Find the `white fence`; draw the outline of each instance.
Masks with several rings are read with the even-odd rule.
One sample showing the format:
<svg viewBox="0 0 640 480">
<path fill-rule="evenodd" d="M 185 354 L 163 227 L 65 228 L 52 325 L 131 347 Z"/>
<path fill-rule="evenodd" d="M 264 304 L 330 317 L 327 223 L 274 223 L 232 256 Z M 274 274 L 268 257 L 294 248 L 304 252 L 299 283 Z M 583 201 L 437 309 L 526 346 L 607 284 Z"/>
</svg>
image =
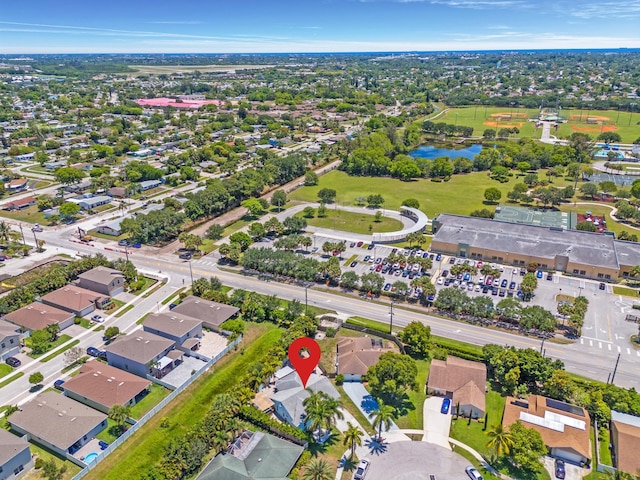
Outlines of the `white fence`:
<svg viewBox="0 0 640 480">
<path fill-rule="evenodd" d="M 232 349 L 236 347 L 242 339 L 241 335 L 235 340 L 226 347 L 226 348 L 194 374 L 183 384 L 173 391 L 152 409 L 148 412 L 121 436 L 119 437 L 103 451 L 99 454 L 97 458 L 87 465 L 84 469 L 74 476 L 72 480 L 78 480 L 82 478 L 100 463 L 105 458 L 123 443 L 154 416 L 204 373 L 210 369 L 216 362 Z"/>
</svg>

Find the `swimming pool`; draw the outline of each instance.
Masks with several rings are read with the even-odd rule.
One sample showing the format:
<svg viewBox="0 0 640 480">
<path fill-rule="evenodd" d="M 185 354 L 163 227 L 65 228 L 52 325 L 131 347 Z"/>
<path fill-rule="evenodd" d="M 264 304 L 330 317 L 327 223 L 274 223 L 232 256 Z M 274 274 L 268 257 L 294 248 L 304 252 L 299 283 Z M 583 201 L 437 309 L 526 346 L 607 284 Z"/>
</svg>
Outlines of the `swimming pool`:
<svg viewBox="0 0 640 480">
<path fill-rule="evenodd" d="M 86 464 L 88 464 L 95 460 L 98 456 L 98 454 L 94 452 L 90 452 L 92 453 L 87 454 L 84 459 L 83 462 Z"/>
</svg>

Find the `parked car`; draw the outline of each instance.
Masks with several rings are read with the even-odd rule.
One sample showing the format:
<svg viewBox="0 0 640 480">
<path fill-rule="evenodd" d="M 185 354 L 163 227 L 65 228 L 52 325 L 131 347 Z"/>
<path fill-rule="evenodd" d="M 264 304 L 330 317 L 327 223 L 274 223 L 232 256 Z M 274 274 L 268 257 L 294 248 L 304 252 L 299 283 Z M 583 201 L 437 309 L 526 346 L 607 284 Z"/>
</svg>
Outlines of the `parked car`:
<svg viewBox="0 0 640 480">
<path fill-rule="evenodd" d="M 441 261 L 442 257 L 442 256 L 439 252 L 436 256 L 435 260 L 437 261 Z"/>
<path fill-rule="evenodd" d="M 375 246 L 374 244 L 369 244 L 367 248 L 368 250 L 372 250 Z"/>
<path fill-rule="evenodd" d="M 7 357 L 5 360 L 6 364 L 7 364 L 12 367 L 16 368 L 20 366 L 21 366 L 21 361 L 18 359 L 14 357 Z"/>
<path fill-rule="evenodd" d="M 442 277 L 446 277 L 445 278 L 449 275 L 449 271 L 447 270 L 443 270 L 442 275 Z"/>
<path fill-rule="evenodd" d="M 543 272 L 540 270 L 539 269 L 536 273 L 536 277 L 540 279 L 543 277 Z"/>
<path fill-rule="evenodd" d="M 551 281 L 553 280 L 553 274 L 550 272 L 549 272 L 546 277 L 546 280 Z"/>
<path fill-rule="evenodd" d="M 451 402 L 452 401 L 448 398 L 446 396 L 443 400 L 441 408 L 441 413 L 444 414 L 448 414 Z"/>
<path fill-rule="evenodd" d="M 103 322 L 103 317 L 100 315 L 93 315 L 91 318 L 92 321 L 99 323 Z"/>
<path fill-rule="evenodd" d="M 367 459 L 362 459 L 358 464 L 355 471 L 353 478 L 353 480 L 364 480 L 365 477 L 369 467 L 370 463 Z"/>
<path fill-rule="evenodd" d="M 356 246 L 356 242 L 351 242 L 350 244 L 350 248 L 354 248 Z"/>
<path fill-rule="evenodd" d="M 391 285 L 392 284 L 389 283 L 385 284 L 383 290 L 385 291 L 389 291 L 391 287 Z"/>
<path fill-rule="evenodd" d="M 599 290 L 606 290 L 606 284 L 601 282 L 600 284 L 599 282 Z"/>
<path fill-rule="evenodd" d="M 507 287 L 508 284 L 508 280 L 507 279 L 503 279 L 501 282 L 500 286 L 503 288 Z"/>
<path fill-rule="evenodd" d="M 470 280 L 470 276 L 469 272 L 466 272 L 463 277 L 464 282 L 465 281 L 469 281 Z"/>
<path fill-rule="evenodd" d="M 509 285 L 509 289 L 512 290 L 514 290 L 516 287 L 516 282 L 512 281 Z"/>
<path fill-rule="evenodd" d="M 358 264 L 356 263 L 358 262 L 354 261 L 352 263 L 351 261 L 350 267 L 353 268 Z"/>
<path fill-rule="evenodd" d="M 470 478 L 472 480 L 483 480 L 483 478 L 477 470 L 472 466 L 465 467 L 465 471 Z"/>
<path fill-rule="evenodd" d="M 368 256 L 367 254 L 364 258 L 365 263 L 366 262 L 369 262 L 370 258 L 369 254 Z"/>
<path fill-rule="evenodd" d="M 86 353 L 91 356 L 96 357 L 98 357 L 101 352 L 100 350 L 94 347 L 88 347 Z"/>
<path fill-rule="evenodd" d="M 358 242 L 357 243 L 357 247 L 362 247 L 362 246 L 364 242 L 360 241 Z"/>
<path fill-rule="evenodd" d="M 64 390 L 63 384 L 66 382 L 63 380 L 59 379 L 54 382 L 54 388 L 61 391 L 65 391 Z"/>
<path fill-rule="evenodd" d="M 119 240 L 118 242 L 118 246 L 128 246 L 128 241 L 123 239 L 124 240 Z"/>
<path fill-rule="evenodd" d="M 566 474 L 565 467 L 565 462 L 561 459 L 557 458 L 556 460 L 555 458 L 555 474 L 556 478 L 561 480 L 565 479 Z"/>
<path fill-rule="evenodd" d="M 179 258 L 185 260 L 190 260 L 192 257 L 193 256 L 189 253 L 183 253 L 179 255 Z"/>
<path fill-rule="evenodd" d="M 37 232 L 42 232 L 43 230 L 39 224 L 37 223 L 32 227 L 32 231 Z"/>
<path fill-rule="evenodd" d="M 131 247 L 136 248 L 141 248 L 141 244 L 140 242 L 136 242 L 132 244 L 131 243 Z"/>
</svg>

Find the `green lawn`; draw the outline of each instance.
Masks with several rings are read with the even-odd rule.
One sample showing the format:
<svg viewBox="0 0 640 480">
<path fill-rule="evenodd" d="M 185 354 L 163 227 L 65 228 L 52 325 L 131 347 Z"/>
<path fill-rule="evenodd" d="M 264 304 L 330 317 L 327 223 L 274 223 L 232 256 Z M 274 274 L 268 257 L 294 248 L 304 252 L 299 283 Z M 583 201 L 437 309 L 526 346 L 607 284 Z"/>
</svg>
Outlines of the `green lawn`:
<svg viewBox="0 0 640 480">
<path fill-rule="evenodd" d="M 135 419 L 139 419 L 150 410 L 154 407 L 164 398 L 170 393 L 170 390 L 157 384 L 153 383 L 150 392 L 140 401 L 131 408 L 131 417 Z"/>
<path fill-rule="evenodd" d="M 70 349 L 76 345 L 81 341 L 77 339 L 76 339 L 57 351 L 41 359 L 40 362 L 44 363 L 49 361 L 61 354 Z"/>
<path fill-rule="evenodd" d="M 309 226 L 327 229 L 333 229 L 361 234 L 366 234 L 397 231 L 403 229 L 403 225 L 399 220 L 387 217 L 383 217 L 380 222 L 376 223 L 374 215 L 364 214 L 332 209 L 327 209 L 327 216 L 322 218 L 315 217 L 306 219 Z M 302 212 L 295 216 L 303 217 Z"/>
<path fill-rule="evenodd" d="M 529 122 L 528 118 L 537 118 L 538 114 L 538 109 L 513 108 L 507 107 L 485 107 L 479 104 L 477 107 L 473 106 L 458 108 L 450 108 L 436 119 L 432 121 L 436 123 L 444 122 L 444 123 L 470 126 L 474 128 L 473 136 L 482 136 L 486 129 L 497 129 L 513 127 L 518 127 L 520 131 L 518 138 L 525 137 L 540 138 L 541 133 L 541 129 L 535 130 L 535 122 Z M 511 120 L 505 119 L 498 119 L 498 114 L 507 115 L 512 114 Z"/>
<path fill-rule="evenodd" d="M 144 474 L 150 466 L 156 464 L 163 455 L 165 446 L 171 438 L 175 438 L 181 435 L 203 418 L 206 412 L 206 408 L 217 394 L 224 392 L 235 384 L 238 379 L 247 372 L 248 368 L 256 359 L 261 357 L 279 338 L 281 331 L 271 324 L 264 323 L 259 325 L 254 324 L 250 325 L 243 342 L 243 347 L 222 359 L 215 367 L 197 380 L 174 401 L 145 425 L 124 445 L 109 456 L 87 475 L 86 479 L 117 480 L 125 478 L 138 478 Z M 171 419 L 170 428 L 159 428 L 161 419 L 165 416 Z"/>
<path fill-rule="evenodd" d="M 489 458 L 491 454 L 486 445 L 489 439 L 484 428 L 484 423 L 477 422 L 472 420 L 469 426 L 467 418 L 460 418 L 452 421 L 452 424 L 450 436 L 464 443 L 474 449 L 487 458 Z M 488 415 L 487 431 L 502 421 L 502 415 L 505 403 L 505 398 L 495 391 L 489 391 L 486 395 L 486 411 Z"/>
<path fill-rule="evenodd" d="M 418 374 L 416 378 L 417 384 L 417 389 L 408 392 L 409 400 L 415 408 L 407 411 L 406 415 L 400 417 L 396 420 L 396 424 L 401 428 L 412 429 L 422 429 L 424 425 L 423 416 L 423 406 L 426 399 L 426 383 L 429 371 L 430 361 L 426 360 L 416 360 L 418 370 Z"/>
<path fill-rule="evenodd" d="M 71 339 L 70 335 L 65 334 L 59 335 L 57 339 L 53 342 L 49 343 L 45 352 L 39 354 L 29 353 L 28 356 L 32 358 L 36 359 L 47 353 L 49 351 L 65 343 Z M 28 348 L 30 345 L 29 339 L 26 339 L 25 343 Z"/>
<path fill-rule="evenodd" d="M 7 364 L 5 363 L 0 363 L 0 378 L 1 378 L 7 375 L 13 371 L 13 368 Z"/>
<path fill-rule="evenodd" d="M 638 297 L 638 290 L 632 289 L 627 287 L 617 286 L 613 286 L 613 293 L 619 295 L 627 296 L 632 297 Z"/>
<path fill-rule="evenodd" d="M 39 457 L 46 461 L 54 459 L 58 465 L 63 464 L 68 468 L 62 478 L 64 480 L 68 480 L 72 478 L 81 471 L 81 468 L 72 462 L 64 459 L 51 451 L 40 446 L 30 442 L 30 448 L 32 455 Z M 33 472 L 33 475 L 29 474 L 27 478 L 38 478 L 36 479 L 46 478 L 41 473 L 42 469 Z"/>
<path fill-rule="evenodd" d="M 116 318 L 120 317 L 126 313 L 130 310 L 136 306 L 133 304 L 131 304 L 129 305 L 123 309 L 121 309 L 114 315 Z"/>
<path fill-rule="evenodd" d="M 612 465 L 612 461 L 611 450 L 609 449 L 610 437 L 610 431 L 606 428 L 602 428 L 601 434 L 599 438 L 599 455 L 600 463 L 607 465 Z"/>
<path fill-rule="evenodd" d="M 634 113 L 620 111 L 618 116 L 618 110 L 588 110 L 586 107 L 583 109 L 562 110 L 562 116 L 569 119 L 568 123 L 561 124 L 556 135 L 562 138 L 570 136 L 575 131 L 589 134 L 594 139 L 603 131 L 607 131 L 607 129 L 612 129 L 622 137 L 622 143 L 631 143 L 638 138 L 638 121 L 640 121 L 640 115 L 637 111 Z M 607 117 L 609 120 L 603 125 L 586 123 L 587 113 L 590 118 L 599 117 Z"/>
<path fill-rule="evenodd" d="M 129 292 L 134 295 L 138 295 L 144 291 L 151 287 L 156 283 L 157 283 L 157 280 L 152 278 L 146 277 L 144 277 L 145 282 L 143 286 L 140 288 L 136 290 Z"/>
<path fill-rule="evenodd" d="M 3 210 L 0 211 L 0 216 L 24 222 L 31 223 L 39 223 L 43 225 L 48 225 L 49 221 L 45 219 L 44 213 L 37 210 L 39 209 L 34 205 L 22 210 L 11 211 Z"/>
<path fill-rule="evenodd" d="M 99 433 L 96 437 L 97 438 L 110 444 L 114 442 L 117 438 L 117 436 L 113 435 L 113 431 L 112 428 L 115 427 L 115 423 L 112 419 L 107 419 L 108 423 L 106 428 Z"/>
</svg>

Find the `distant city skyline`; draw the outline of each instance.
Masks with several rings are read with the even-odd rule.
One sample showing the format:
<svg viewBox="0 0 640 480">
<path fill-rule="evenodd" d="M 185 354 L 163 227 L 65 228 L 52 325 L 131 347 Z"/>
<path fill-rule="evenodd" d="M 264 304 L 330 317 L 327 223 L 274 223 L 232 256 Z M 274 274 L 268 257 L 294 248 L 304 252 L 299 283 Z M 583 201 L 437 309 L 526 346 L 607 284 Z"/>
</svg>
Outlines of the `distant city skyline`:
<svg viewBox="0 0 640 480">
<path fill-rule="evenodd" d="M 53 2 L 49 0 L 33 0 L 29 2 L 4 2 L 0 25 L 0 54 L 66 53 L 274 53 L 297 52 L 361 52 L 552 49 L 640 48 L 640 36 L 637 29 L 640 19 L 640 0 L 612 1 L 584 0 L 239 0 L 184 1 L 114 0 L 101 4 L 76 0 Z"/>
</svg>

